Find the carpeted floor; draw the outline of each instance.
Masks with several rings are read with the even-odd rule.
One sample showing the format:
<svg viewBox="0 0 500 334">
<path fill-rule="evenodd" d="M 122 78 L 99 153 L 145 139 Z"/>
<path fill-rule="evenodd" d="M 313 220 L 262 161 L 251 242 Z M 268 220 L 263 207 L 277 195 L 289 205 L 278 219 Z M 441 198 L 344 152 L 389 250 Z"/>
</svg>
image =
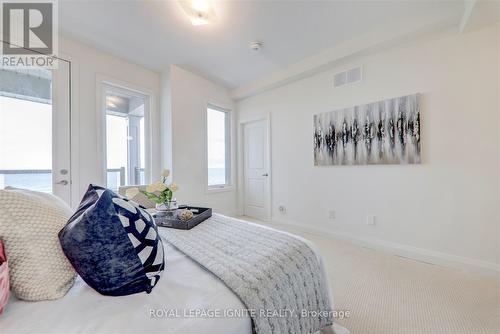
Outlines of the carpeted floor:
<svg viewBox="0 0 500 334">
<path fill-rule="evenodd" d="M 335 309 L 350 311 L 350 318 L 337 319 L 337 322 L 349 329 L 352 334 L 407 334 L 411 333 L 418 334 L 432 333 L 447 334 L 477 334 L 481 333 L 500 334 L 500 281 L 494 277 L 482 276 L 402 258 L 356 245 L 345 241 L 305 233 L 288 226 L 262 223 L 272 227 L 294 233 L 312 241 L 319 247 L 324 258 L 333 294 Z"/>
</svg>

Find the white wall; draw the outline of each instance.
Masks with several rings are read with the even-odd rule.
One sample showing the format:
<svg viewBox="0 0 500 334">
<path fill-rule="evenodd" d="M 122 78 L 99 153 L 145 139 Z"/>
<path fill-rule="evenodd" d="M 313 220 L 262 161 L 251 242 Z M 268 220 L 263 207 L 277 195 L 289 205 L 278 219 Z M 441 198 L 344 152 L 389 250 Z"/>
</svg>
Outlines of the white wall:
<svg viewBox="0 0 500 334">
<path fill-rule="evenodd" d="M 153 127 L 152 132 L 152 151 L 153 155 L 152 174 L 154 178 L 158 178 L 161 164 L 160 151 L 159 99 L 160 87 L 160 77 L 159 73 L 154 72 L 83 44 L 65 38 L 59 40 L 60 54 L 72 61 L 73 72 L 72 91 L 73 104 L 72 113 L 73 133 L 73 167 L 72 165 L 74 190 L 72 198 L 73 205 L 78 204 L 89 183 L 105 184 L 102 171 L 100 131 L 101 125 L 98 117 L 97 90 L 97 80 L 99 76 L 115 79 L 133 87 L 141 87 L 153 93 L 153 102 L 151 113 Z"/>
<path fill-rule="evenodd" d="M 207 171 L 205 163 L 206 155 L 206 114 L 208 104 L 213 104 L 234 111 L 234 104 L 227 89 L 195 74 L 176 66 L 171 66 L 169 71 L 162 74 L 162 129 L 171 129 L 171 135 L 165 134 L 163 139 L 164 147 L 164 165 L 172 167 L 173 180 L 179 185 L 180 189 L 175 195 L 179 202 L 192 205 L 207 206 L 225 214 L 234 214 L 236 210 L 236 193 L 234 189 L 228 191 L 212 193 L 207 193 L 205 184 Z M 233 139 L 233 166 L 235 166 L 234 155 L 235 143 Z M 231 111 L 231 115 L 234 126 L 236 117 Z M 232 138 L 236 138 L 233 131 Z M 232 170 L 236 173 L 236 167 Z"/>
<path fill-rule="evenodd" d="M 412 257 L 432 258 L 438 262 L 450 262 L 475 265 L 488 269 L 498 270 L 500 184 L 499 179 L 500 130 L 499 73 L 499 27 L 491 27 L 465 34 L 442 35 L 422 41 L 417 41 L 356 59 L 342 67 L 333 68 L 322 73 L 246 99 L 237 103 L 239 118 L 243 119 L 270 112 L 272 125 L 272 193 L 273 219 L 364 241 L 369 244 L 410 252 Z M 314 114 L 417 92 L 421 92 L 423 164 L 413 166 L 389 166 L 313 167 L 312 124 Z M 364 66 L 364 79 L 361 84 L 333 89 L 333 73 L 358 63 Z M 365 225 L 365 216 L 373 213 L 378 217 L 376 226 Z M 328 220 L 328 210 L 336 210 L 336 220 Z M 286 206 L 286 215 L 280 214 L 277 209 L 280 204 Z"/>
</svg>

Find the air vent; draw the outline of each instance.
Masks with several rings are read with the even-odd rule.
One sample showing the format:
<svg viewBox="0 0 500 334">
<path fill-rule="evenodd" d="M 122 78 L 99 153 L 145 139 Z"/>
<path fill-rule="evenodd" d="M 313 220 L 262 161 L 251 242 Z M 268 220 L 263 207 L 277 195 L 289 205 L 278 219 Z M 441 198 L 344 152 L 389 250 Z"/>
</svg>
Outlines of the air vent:
<svg viewBox="0 0 500 334">
<path fill-rule="evenodd" d="M 336 73 L 334 76 L 334 87 L 338 87 L 358 82 L 362 80 L 362 70 L 361 66 L 357 66 L 359 67 L 352 68 L 345 71 Z"/>
</svg>

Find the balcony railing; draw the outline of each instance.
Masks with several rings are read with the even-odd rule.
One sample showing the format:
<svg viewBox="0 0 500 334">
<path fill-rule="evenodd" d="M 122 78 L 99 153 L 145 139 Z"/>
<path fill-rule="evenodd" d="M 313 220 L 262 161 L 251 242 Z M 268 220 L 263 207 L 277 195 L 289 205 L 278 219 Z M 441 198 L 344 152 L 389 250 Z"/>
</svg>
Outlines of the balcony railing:
<svg viewBox="0 0 500 334">
<path fill-rule="evenodd" d="M 125 185 L 126 176 L 126 172 L 125 167 L 120 167 L 122 168 L 111 169 L 107 169 L 107 187 L 116 192 L 120 186 Z"/>
<path fill-rule="evenodd" d="M 52 171 L 45 169 L 38 170 L 0 170 L 0 190 L 7 186 L 10 186 L 18 188 L 28 188 L 36 191 L 47 192 L 52 192 Z"/>
<path fill-rule="evenodd" d="M 52 170 L 48 169 L 30 170 L 0 170 L 0 189 L 10 186 L 18 188 L 24 188 L 44 192 L 52 192 Z M 117 191 L 119 187 L 126 184 L 126 170 L 123 166 L 122 168 L 111 169 L 107 169 L 107 187 L 115 191 Z M 133 180 L 135 184 L 145 184 L 144 168 L 135 168 Z"/>
<path fill-rule="evenodd" d="M 110 169 L 107 170 L 107 187 L 115 191 L 118 191 L 118 188 L 122 186 L 127 185 L 126 178 L 127 176 L 125 166 L 120 168 Z M 145 168 L 134 168 L 134 172 L 131 184 L 140 185 L 145 183 Z"/>
</svg>

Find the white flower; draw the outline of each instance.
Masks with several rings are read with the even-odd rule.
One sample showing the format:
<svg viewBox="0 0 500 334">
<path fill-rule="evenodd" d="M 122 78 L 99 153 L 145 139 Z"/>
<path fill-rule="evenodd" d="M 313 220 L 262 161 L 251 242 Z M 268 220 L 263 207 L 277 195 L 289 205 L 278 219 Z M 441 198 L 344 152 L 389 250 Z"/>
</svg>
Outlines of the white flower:
<svg viewBox="0 0 500 334">
<path fill-rule="evenodd" d="M 125 196 L 130 199 L 134 198 L 134 197 L 140 193 L 139 189 L 135 187 L 131 188 L 128 188 L 125 193 Z"/>
<path fill-rule="evenodd" d="M 166 189 L 166 185 L 164 183 L 160 182 L 156 182 L 156 183 L 149 185 L 146 187 L 146 191 L 152 193 L 157 192 L 161 192 Z"/>
<path fill-rule="evenodd" d="M 165 168 L 162 172 L 162 177 L 169 177 L 170 174 L 170 170 L 166 169 Z"/>
<path fill-rule="evenodd" d="M 177 191 L 179 189 L 177 185 L 175 183 L 171 183 L 168 188 L 173 192 Z"/>
</svg>

